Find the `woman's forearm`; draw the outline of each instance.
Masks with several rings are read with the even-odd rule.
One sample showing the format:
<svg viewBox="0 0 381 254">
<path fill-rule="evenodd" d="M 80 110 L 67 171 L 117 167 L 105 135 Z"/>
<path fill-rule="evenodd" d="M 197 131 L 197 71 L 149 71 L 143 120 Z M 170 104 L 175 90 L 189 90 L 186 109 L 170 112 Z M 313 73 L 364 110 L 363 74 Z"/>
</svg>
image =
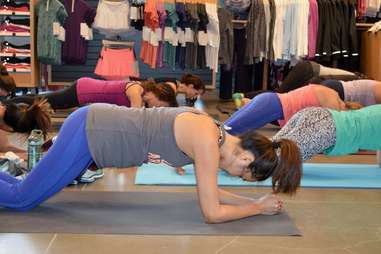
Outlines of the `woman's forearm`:
<svg viewBox="0 0 381 254">
<path fill-rule="evenodd" d="M 219 188 L 219 199 L 221 204 L 238 205 L 242 205 L 254 203 L 252 202 L 255 201 L 255 199 L 243 196 L 238 195 L 224 190 Z"/>
<path fill-rule="evenodd" d="M 255 202 L 253 202 L 249 204 L 235 205 L 220 205 L 220 206 L 217 213 L 212 216 L 204 216 L 205 222 L 208 223 L 220 223 L 235 220 L 244 218 L 260 214 L 262 212 L 259 204 Z"/>
</svg>

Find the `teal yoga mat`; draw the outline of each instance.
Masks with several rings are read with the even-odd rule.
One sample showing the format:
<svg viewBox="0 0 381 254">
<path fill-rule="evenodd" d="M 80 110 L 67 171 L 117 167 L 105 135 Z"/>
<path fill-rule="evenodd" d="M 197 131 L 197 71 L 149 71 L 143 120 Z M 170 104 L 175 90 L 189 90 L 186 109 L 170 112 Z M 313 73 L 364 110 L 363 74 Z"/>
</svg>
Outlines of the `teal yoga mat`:
<svg viewBox="0 0 381 254">
<path fill-rule="evenodd" d="M 303 165 L 303 176 L 301 184 L 302 187 L 345 188 L 381 188 L 381 169 L 378 165 L 362 164 L 320 164 L 308 163 Z M 178 175 L 173 168 L 163 164 L 146 164 L 138 168 L 136 176 L 135 184 L 146 185 L 195 185 L 195 177 L 193 169 L 193 165 L 188 165 L 184 167 L 186 171 L 184 176 Z M 222 186 L 261 186 L 266 187 L 271 186 L 271 179 L 261 182 L 256 183 L 243 181 L 238 177 L 233 177 L 221 171 L 218 176 L 218 183 Z"/>
</svg>

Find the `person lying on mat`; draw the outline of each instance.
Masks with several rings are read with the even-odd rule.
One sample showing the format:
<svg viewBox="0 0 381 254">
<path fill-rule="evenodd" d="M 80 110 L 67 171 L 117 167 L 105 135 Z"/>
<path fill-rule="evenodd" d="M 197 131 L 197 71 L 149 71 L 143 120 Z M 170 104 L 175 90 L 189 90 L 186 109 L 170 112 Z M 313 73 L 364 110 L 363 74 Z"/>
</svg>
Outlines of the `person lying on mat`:
<svg viewBox="0 0 381 254">
<path fill-rule="evenodd" d="M 313 61 L 303 60 L 297 63 L 290 71 L 285 78 L 281 83 L 279 87 L 275 88 L 274 92 L 281 93 L 286 93 L 299 88 L 305 86 L 309 84 L 321 84 L 324 80 L 333 79 L 338 80 L 349 81 L 359 79 L 363 76 L 358 74 L 337 68 L 327 67 Z M 266 92 L 265 90 L 261 90 L 257 91 L 253 91 L 245 93 L 243 97 L 251 99 L 261 93 Z"/>
<path fill-rule="evenodd" d="M 361 108 L 360 109 L 347 111 L 336 111 L 331 109 L 316 107 L 312 107 L 304 109 L 295 114 L 281 130 L 273 136 L 272 140 L 275 142 L 285 139 L 291 140 L 298 145 L 303 160 L 308 160 L 313 156 L 322 152 L 330 156 L 336 156 L 349 154 L 358 152 L 360 150 L 381 150 L 381 133 L 379 129 L 381 125 L 381 104 Z"/>
<path fill-rule="evenodd" d="M 171 85 L 164 83 L 156 84 L 153 80 L 149 80 L 141 82 L 137 81 L 130 82 L 126 81 L 107 81 L 88 78 L 80 78 L 67 88 L 41 95 L 33 96 L 21 96 L 10 99 L 9 102 L 18 103 L 23 103 L 32 104 L 35 98 L 46 98 L 53 109 L 66 109 L 84 105 L 90 103 L 95 103 L 100 102 L 113 104 L 130 107 L 140 107 L 144 106 L 149 107 L 160 107 L 162 106 L 173 107 L 177 106 L 176 95 Z"/>
<path fill-rule="evenodd" d="M 156 82 L 163 83 L 167 83 L 171 85 L 177 94 L 184 94 L 185 96 L 186 102 L 188 106 L 193 106 L 198 97 L 205 93 L 205 85 L 203 81 L 199 76 L 191 74 L 185 74 L 178 80 L 175 78 L 160 77 L 150 78 L 152 79 Z M 140 79 L 132 78 L 135 80 L 142 80 Z"/>
<path fill-rule="evenodd" d="M 84 170 L 93 160 L 99 168 L 115 167 L 120 168 L 139 166 L 153 159 L 157 161 L 159 155 L 161 161 L 176 167 L 194 163 L 196 173 L 199 202 L 204 219 L 208 223 L 218 223 L 260 214 L 272 215 L 282 211 L 282 201 L 274 194 L 265 195 L 257 200 L 233 194 L 218 188 L 217 183 L 218 168 L 222 168 L 230 174 L 251 181 L 262 178 L 268 174 L 273 174 L 273 193 L 294 193 L 299 186 L 302 165 L 298 148 L 294 143 L 286 139 L 280 139 L 275 143 L 260 134 L 251 133 L 238 138 L 226 133 L 221 125 L 200 111 L 189 107 L 173 108 L 130 108 L 107 104 L 93 104 L 81 108 L 72 113 L 65 121 L 53 145 L 25 179 L 21 181 L 0 173 L 0 206 L 25 211 L 32 209 L 61 190 Z M 280 148 L 279 158 L 275 151 Z"/>
<path fill-rule="evenodd" d="M 335 90 L 319 85 L 309 85 L 284 94 L 270 92 L 261 94 L 255 97 L 247 104 L 232 115 L 225 123 L 226 128 L 229 130 L 229 133 L 234 135 L 243 133 L 247 131 L 257 129 L 269 123 L 279 124 L 280 126 L 284 126 L 291 117 L 297 112 L 306 107 L 316 106 L 325 107 L 339 111 L 354 108 L 360 108 L 361 104 L 355 103 L 345 102 L 341 100 L 338 94 Z"/>
</svg>

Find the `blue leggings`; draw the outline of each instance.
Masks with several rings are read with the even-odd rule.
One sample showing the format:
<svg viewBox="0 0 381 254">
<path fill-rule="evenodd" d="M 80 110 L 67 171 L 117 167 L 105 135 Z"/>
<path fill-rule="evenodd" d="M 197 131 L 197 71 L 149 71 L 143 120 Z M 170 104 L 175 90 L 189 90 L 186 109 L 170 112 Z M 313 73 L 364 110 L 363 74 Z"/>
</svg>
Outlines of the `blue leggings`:
<svg viewBox="0 0 381 254">
<path fill-rule="evenodd" d="M 30 174 L 23 180 L 19 180 L 4 173 L 0 173 L 0 207 L 4 207 L 11 208 L 23 211 L 29 210 L 37 206 L 41 203 L 61 190 L 70 183 L 89 166 L 93 160 L 88 147 L 86 132 L 86 122 L 88 107 L 83 107 L 70 115 L 64 123 L 55 142 L 48 152 L 36 166 L 32 170 Z"/>
<path fill-rule="evenodd" d="M 267 92 L 258 95 L 251 100 L 251 102 L 236 112 L 224 123 L 227 131 L 228 132 L 233 135 L 243 134 L 244 133 L 251 130 L 255 130 L 265 125 L 274 121 L 283 119 L 283 111 L 281 103 L 279 98 L 276 93 Z"/>
</svg>

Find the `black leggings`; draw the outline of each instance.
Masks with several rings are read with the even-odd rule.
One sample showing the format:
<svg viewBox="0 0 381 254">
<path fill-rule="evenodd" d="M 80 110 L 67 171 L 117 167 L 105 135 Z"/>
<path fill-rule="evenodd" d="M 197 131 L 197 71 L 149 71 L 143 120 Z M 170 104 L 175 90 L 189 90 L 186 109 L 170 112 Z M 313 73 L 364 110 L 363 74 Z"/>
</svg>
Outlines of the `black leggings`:
<svg viewBox="0 0 381 254">
<path fill-rule="evenodd" d="M 282 93 L 286 93 L 299 88 L 305 86 L 309 84 L 322 84 L 326 80 L 338 80 L 349 81 L 361 78 L 356 75 L 330 75 L 320 76 L 319 73 L 315 73 L 312 66 L 313 64 L 318 65 L 310 61 L 300 61 L 293 67 L 289 73 L 282 82 L 281 86 L 277 88 L 272 92 Z M 260 90 L 258 91 L 253 91 L 245 93 L 245 97 L 251 99 L 260 94 L 264 92 L 268 92 L 270 91 Z M 337 89 L 330 87 L 335 90 Z M 341 96 L 339 92 L 338 90 L 339 95 Z"/>
<path fill-rule="evenodd" d="M 312 65 L 310 61 L 300 61 L 293 67 L 285 78 L 282 82 L 281 86 L 275 89 L 273 92 L 282 93 L 286 93 L 288 92 L 304 86 L 308 84 L 311 79 L 316 75 L 313 70 Z M 251 99 L 260 94 L 264 92 L 270 92 L 265 90 L 264 90 L 261 90 L 257 91 L 253 91 L 245 93 L 245 97 Z"/>
<path fill-rule="evenodd" d="M 52 109 L 66 109 L 79 106 L 79 104 L 77 96 L 76 82 L 74 82 L 71 86 L 60 90 L 45 94 L 41 95 L 32 95 L 20 96 L 9 99 L 8 102 L 19 103 L 25 103 L 31 105 L 36 98 L 46 98 L 50 105 L 51 105 Z"/>
<path fill-rule="evenodd" d="M 304 86 L 308 84 L 309 82 L 316 74 L 314 73 L 312 65 L 310 61 L 300 61 L 292 68 L 279 87 L 274 90 L 278 93 L 286 93 L 288 92 Z"/>
</svg>

